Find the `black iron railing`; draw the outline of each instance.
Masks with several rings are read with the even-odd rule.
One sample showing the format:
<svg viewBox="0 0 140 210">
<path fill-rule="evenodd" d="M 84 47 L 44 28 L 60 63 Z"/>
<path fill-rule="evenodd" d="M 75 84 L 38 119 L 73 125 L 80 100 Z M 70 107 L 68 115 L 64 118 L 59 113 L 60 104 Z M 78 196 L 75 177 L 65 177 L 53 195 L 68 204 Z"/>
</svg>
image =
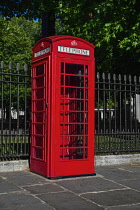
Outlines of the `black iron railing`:
<svg viewBox="0 0 140 210">
<path fill-rule="evenodd" d="M 133 76 L 126 76 L 106 74 L 105 73 L 101 74 L 97 73 L 96 84 L 96 100 L 95 119 L 95 123 L 96 131 L 95 129 L 96 137 L 96 153 L 114 153 L 114 154 L 126 152 L 140 152 L 140 77 Z"/>
<path fill-rule="evenodd" d="M 10 62 L 8 67 L 4 67 L 4 62 L 1 62 L 0 77 L 0 133 L 0 159 L 11 158 L 16 158 L 27 157 L 29 154 L 29 135 L 30 107 L 30 88 L 28 71 L 26 63 L 24 66 L 24 69 L 21 69 L 19 64 L 17 64 L 16 68 L 12 68 L 12 63 Z"/>
<path fill-rule="evenodd" d="M 140 152 L 140 77 L 124 76 L 120 75 L 102 74 L 97 73 L 96 78 L 96 95 L 95 102 L 96 100 L 95 117 L 95 150 L 97 154 L 105 153 L 106 154 L 112 154 L 136 152 Z M 10 62 L 8 67 L 4 67 L 4 62 L 1 62 L 0 75 L 0 146 L 0 160 L 4 159 L 27 158 L 29 157 L 29 142 L 30 120 L 30 76 L 28 73 L 27 64 L 22 69 L 18 63 L 16 68 L 12 68 L 12 64 Z"/>
</svg>

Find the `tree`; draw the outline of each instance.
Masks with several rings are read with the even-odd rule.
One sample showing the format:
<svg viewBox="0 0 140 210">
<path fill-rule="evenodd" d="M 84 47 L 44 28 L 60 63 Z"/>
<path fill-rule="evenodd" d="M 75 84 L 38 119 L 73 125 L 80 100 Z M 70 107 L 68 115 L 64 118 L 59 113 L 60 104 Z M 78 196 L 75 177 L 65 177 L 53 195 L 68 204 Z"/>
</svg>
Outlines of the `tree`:
<svg viewBox="0 0 140 210">
<path fill-rule="evenodd" d="M 5 65 L 4 72 L 9 72 L 8 66 L 9 62 L 12 62 L 14 66 L 11 68 L 10 66 L 11 72 L 17 74 L 10 79 L 10 75 L 6 75 L 5 73 L 3 80 L 1 74 L 0 75 L 0 80 L 6 81 L 8 81 L 3 83 L 3 89 L 2 87 L 2 83 L 0 83 L 0 88 L 2 91 L 0 92 L 0 96 L 4 95 L 3 96 L 3 101 L 1 101 L 2 97 L 0 97 L 0 109 L 3 103 L 3 108 L 6 112 L 7 114 L 6 115 L 8 119 L 8 115 L 11 105 L 15 110 L 17 107 L 17 99 L 20 101 L 19 106 L 20 110 L 24 109 L 24 104 L 25 86 L 24 84 L 20 84 L 20 86 L 19 91 L 17 87 L 17 83 L 18 75 L 19 74 L 23 73 L 23 67 L 25 63 L 29 66 L 27 74 L 31 75 L 30 74 L 30 68 L 32 57 L 32 48 L 35 43 L 40 37 L 40 23 L 32 20 L 28 20 L 23 17 L 15 17 L 8 20 L 5 18 L 0 18 L 0 24 L 1 28 L 0 35 L 0 61 L 5 61 Z M 28 87 L 27 92 L 27 93 L 29 97 L 28 104 L 30 101 L 30 87 Z M 21 70 L 18 70 L 16 67 L 17 62 L 21 64 Z M 20 82 L 24 82 L 24 77 L 20 77 Z M 10 105 L 9 102 L 9 97 L 13 98 L 12 99 L 12 103 Z M 12 83 L 8 83 L 11 79 L 16 82 Z M 18 98 L 18 90 L 19 92 L 20 92 L 19 96 L 19 100 Z M 30 81 L 29 76 L 28 78 L 27 77 L 29 83 Z"/>
<path fill-rule="evenodd" d="M 60 1 L 54 0 L 40 0 L 42 1 L 30 0 L 26 1 L 22 0 L 15 0 L 17 1 L 10 0 L 6 0 L 2 2 L 2 3 L 0 15 L 3 17 L 5 17 L 10 18 L 14 16 L 19 17 L 22 15 L 24 15 L 24 17 L 31 20 L 33 19 L 37 20 L 46 18 L 45 19 L 46 23 L 46 26 L 47 24 L 49 29 L 48 34 L 50 35 L 54 35 L 53 33 L 55 32 L 54 27 L 55 29 L 55 17 L 56 9 L 58 6 Z"/>
<path fill-rule="evenodd" d="M 14 17 L 10 20 L 5 19 L 7 18 L 0 18 L 0 24 L 1 28 L 0 35 L 0 49 L 1 47 L 0 54 L 0 60 L 4 60 L 4 61 L 9 63 L 11 60 L 14 64 L 20 62 L 21 64 L 26 63 L 30 64 L 31 63 L 32 53 L 32 48 L 36 41 L 40 38 L 40 34 L 41 30 L 40 29 L 40 23 L 32 20 L 28 20 L 23 17 Z"/>
<path fill-rule="evenodd" d="M 97 67 L 98 71 L 107 72 L 127 74 L 139 74 L 140 62 L 140 2 L 137 0 L 117 0 L 119 1 L 111 0 L 94 1 L 90 0 L 79 0 L 75 1 L 69 1 L 69 3 L 60 5 L 59 18 L 58 25 L 59 25 L 57 33 L 66 34 L 77 36 L 85 39 L 93 43 L 96 47 L 95 51 L 96 55 Z"/>
<path fill-rule="evenodd" d="M 53 0 L 42 0 L 38 1 L 30 0 L 29 1 L 17 0 L 15 5 L 14 0 L 4 0 L 3 3 L 1 15 L 11 17 L 14 15 L 18 16 L 23 15 L 27 18 L 41 18 L 44 11 L 48 13 L 51 21 L 55 16 L 56 22 L 56 34 L 66 34 L 80 37 L 87 40 L 95 45 L 96 47 L 95 51 L 98 71 L 103 71 L 116 73 L 131 74 L 139 74 L 140 60 L 140 0 L 99 0 Z M 51 27 L 54 27 L 53 23 Z"/>
</svg>

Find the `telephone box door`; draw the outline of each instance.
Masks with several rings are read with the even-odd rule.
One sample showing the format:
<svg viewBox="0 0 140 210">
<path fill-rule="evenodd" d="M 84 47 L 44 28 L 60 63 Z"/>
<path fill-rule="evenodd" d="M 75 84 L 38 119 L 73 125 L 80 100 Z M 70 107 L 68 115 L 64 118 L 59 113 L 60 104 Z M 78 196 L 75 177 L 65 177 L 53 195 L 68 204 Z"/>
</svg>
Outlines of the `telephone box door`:
<svg viewBox="0 0 140 210">
<path fill-rule="evenodd" d="M 57 136 L 59 136 L 57 143 L 57 152 L 55 172 L 55 176 L 64 176 L 75 175 L 90 174 L 94 173 L 94 147 L 93 149 L 94 143 L 94 121 L 93 123 L 94 117 L 94 84 L 93 61 L 88 61 L 71 59 L 61 58 L 57 57 L 57 63 L 56 61 L 57 68 L 58 78 L 60 78 L 59 83 L 56 90 L 57 95 L 59 95 L 58 117 L 59 121 L 57 131 Z"/>
<path fill-rule="evenodd" d="M 48 101 L 48 95 L 47 91 L 48 81 L 48 75 L 47 71 L 48 67 L 48 62 L 47 60 L 43 63 L 41 62 L 36 65 L 37 66 L 33 66 L 32 75 L 32 119 L 31 148 L 31 170 L 32 170 L 39 173 L 39 172 L 44 175 L 47 175 L 48 165 L 47 166 L 47 161 L 48 135 L 47 131 L 48 129 L 48 111 L 47 107 Z"/>
</svg>

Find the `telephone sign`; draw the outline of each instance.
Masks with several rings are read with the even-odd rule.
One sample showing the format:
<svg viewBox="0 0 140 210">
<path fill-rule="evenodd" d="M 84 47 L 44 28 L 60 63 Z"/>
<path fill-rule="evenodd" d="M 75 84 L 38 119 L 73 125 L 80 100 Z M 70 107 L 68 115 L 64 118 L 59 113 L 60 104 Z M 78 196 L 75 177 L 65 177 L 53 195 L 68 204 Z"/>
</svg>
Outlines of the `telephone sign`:
<svg viewBox="0 0 140 210">
<path fill-rule="evenodd" d="M 45 54 L 49 52 L 50 52 L 50 47 L 49 47 L 47 48 L 46 48 L 42 50 L 35 53 L 34 52 L 34 57 L 37 57 Z"/>
<path fill-rule="evenodd" d="M 58 46 L 58 52 L 72 53 L 75 54 L 84 55 L 88 55 L 88 57 L 90 53 L 89 50 L 80 49 L 68 47 L 60 46 Z"/>
</svg>

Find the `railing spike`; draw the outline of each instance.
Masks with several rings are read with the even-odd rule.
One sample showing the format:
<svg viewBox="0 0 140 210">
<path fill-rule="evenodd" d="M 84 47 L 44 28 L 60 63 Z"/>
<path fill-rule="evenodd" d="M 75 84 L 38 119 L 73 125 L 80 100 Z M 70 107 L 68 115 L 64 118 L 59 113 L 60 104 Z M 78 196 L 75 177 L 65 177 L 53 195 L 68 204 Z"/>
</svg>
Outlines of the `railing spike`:
<svg viewBox="0 0 140 210">
<path fill-rule="evenodd" d="M 20 69 L 20 65 L 21 64 L 17 63 L 17 68 L 18 72 Z"/>
<path fill-rule="evenodd" d="M 132 78 L 130 74 L 129 76 L 129 82 L 133 81 L 132 80 Z"/>
<path fill-rule="evenodd" d="M 98 71 L 97 73 L 97 79 L 101 78 L 100 77 L 100 73 Z"/>
<path fill-rule="evenodd" d="M 121 82 L 121 75 L 119 73 L 119 79 Z"/>
<path fill-rule="evenodd" d="M 126 81 L 127 80 L 127 76 L 125 74 L 124 76 L 124 81 Z"/>
<path fill-rule="evenodd" d="M 4 69 L 4 61 L 1 61 L 1 68 Z"/>
<path fill-rule="evenodd" d="M 9 70 L 12 70 L 12 62 L 9 62 Z"/>
<path fill-rule="evenodd" d="M 113 80 L 116 80 L 116 74 L 113 74 Z"/>
<path fill-rule="evenodd" d="M 105 79 L 105 73 L 102 73 L 102 79 Z"/>
<path fill-rule="evenodd" d="M 110 81 L 111 77 L 111 74 L 109 72 L 108 74 L 108 78 Z"/>
<path fill-rule="evenodd" d="M 137 80 L 137 77 L 135 75 L 134 77 L 134 81 L 136 84 Z"/>
<path fill-rule="evenodd" d="M 26 64 L 24 64 L 24 71 L 27 72 L 28 70 L 28 65 Z"/>
</svg>

